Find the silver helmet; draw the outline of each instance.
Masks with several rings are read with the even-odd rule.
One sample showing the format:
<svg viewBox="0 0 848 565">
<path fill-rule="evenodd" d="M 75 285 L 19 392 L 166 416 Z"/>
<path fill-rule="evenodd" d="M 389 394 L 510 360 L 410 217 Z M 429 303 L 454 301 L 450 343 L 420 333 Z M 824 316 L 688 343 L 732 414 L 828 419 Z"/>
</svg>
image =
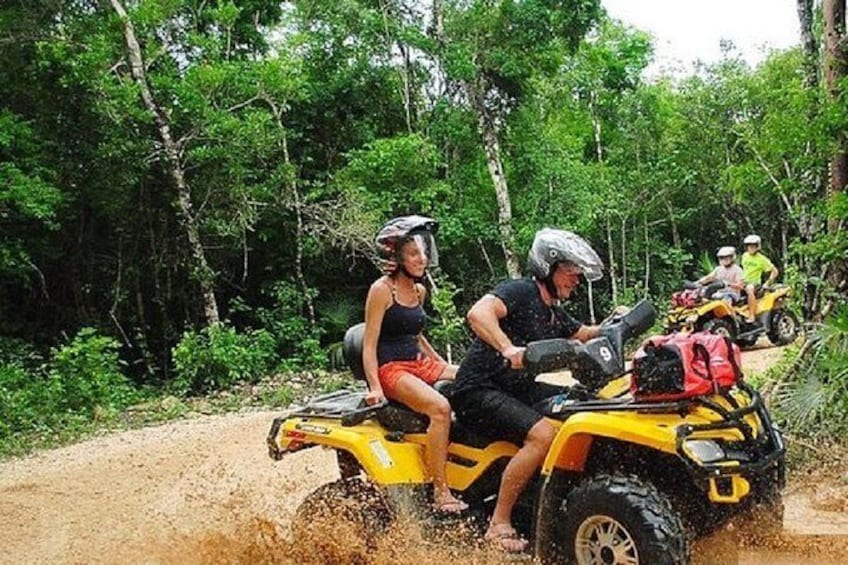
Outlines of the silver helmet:
<svg viewBox="0 0 848 565">
<path fill-rule="evenodd" d="M 730 257 L 734 259 L 736 258 L 736 251 L 734 247 L 730 246 L 724 246 L 719 248 L 716 254 L 716 258 L 720 259 L 724 257 Z"/>
<path fill-rule="evenodd" d="M 761 246 L 761 236 L 754 234 L 752 234 L 745 237 L 743 241 L 744 245 L 754 245 Z"/>
<path fill-rule="evenodd" d="M 535 278 L 541 281 L 548 279 L 557 263 L 568 262 L 578 266 L 589 281 L 596 281 L 603 277 L 603 263 L 591 246 L 582 238 L 572 232 L 557 229 L 543 228 L 536 233 L 528 256 L 527 269 Z"/>
</svg>

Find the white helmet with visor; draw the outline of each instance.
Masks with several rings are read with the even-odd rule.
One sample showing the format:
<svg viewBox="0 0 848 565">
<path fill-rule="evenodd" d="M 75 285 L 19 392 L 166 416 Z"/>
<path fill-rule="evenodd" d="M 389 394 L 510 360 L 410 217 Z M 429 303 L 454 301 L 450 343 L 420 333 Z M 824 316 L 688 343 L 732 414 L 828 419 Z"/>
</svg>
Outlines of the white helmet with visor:
<svg viewBox="0 0 848 565">
<path fill-rule="evenodd" d="M 724 246 L 719 248 L 716 255 L 718 259 L 727 258 L 735 259 L 736 255 L 736 251 L 734 247 L 730 246 Z"/>
</svg>

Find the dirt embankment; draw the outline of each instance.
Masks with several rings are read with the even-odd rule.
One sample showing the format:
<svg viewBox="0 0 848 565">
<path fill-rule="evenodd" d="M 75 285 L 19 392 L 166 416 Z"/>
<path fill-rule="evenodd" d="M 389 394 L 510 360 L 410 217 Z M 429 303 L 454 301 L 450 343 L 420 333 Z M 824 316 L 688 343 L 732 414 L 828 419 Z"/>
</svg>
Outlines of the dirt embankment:
<svg viewBox="0 0 848 565">
<path fill-rule="evenodd" d="M 333 453 L 314 448 L 275 462 L 268 457 L 263 442 L 275 412 L 246 412 L 180 422 L 101 437 L 83 443 L 0 464 L 0 563 L 297 563 L 310 560 L 308 544 L 289 541 L 288 526 L 298 504 L 312 489 L 336 476 Z M 848 557 L 848 477 L 827 474 L 817 477 L 790 477 L 786 517 L 787 535 L 768 546 L 724 551 L 721 539 L 695 553 L 698 563 L 750 563 L 845 562 L 840 557 Z M 488 563 L 499 558 L 473 545 L 457 553 L 419 539 L 413 529 L 402 532 L 403 544 L 396 540 L 387 545 L 385 563 L 431 563 L 434 551 L 447 553 L 442 558 L 464 563 Z M 745 353 L 744 362 L 748 371 L 772 363 L 781 355 L 778 349 L 763 349 Z M 339 563 L 350 561 L 340 553 Z M 340 546 L 347 543 L 339 533 Z"/>
</svg>

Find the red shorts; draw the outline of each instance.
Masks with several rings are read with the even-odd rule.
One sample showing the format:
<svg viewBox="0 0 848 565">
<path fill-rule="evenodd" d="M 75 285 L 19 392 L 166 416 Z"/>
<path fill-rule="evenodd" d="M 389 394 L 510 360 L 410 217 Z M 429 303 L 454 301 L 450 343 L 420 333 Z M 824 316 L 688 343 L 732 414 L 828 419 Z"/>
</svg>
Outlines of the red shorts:
<svg viewBox="0 0 848 565">
<path fill-rule="evenodd" d="M 385 395 L 389 397 L 394 397 L 397 383 L 402 374 L 410 374 L 431 385 L 437 381 L 444 371 L 447 365 L 445 362 L 434 359 L 430 357 L 423 357 L 422 359 L 406 361 L 392 361 L 379 366 L 378 371 L 378 378 Z"/>
</svg>

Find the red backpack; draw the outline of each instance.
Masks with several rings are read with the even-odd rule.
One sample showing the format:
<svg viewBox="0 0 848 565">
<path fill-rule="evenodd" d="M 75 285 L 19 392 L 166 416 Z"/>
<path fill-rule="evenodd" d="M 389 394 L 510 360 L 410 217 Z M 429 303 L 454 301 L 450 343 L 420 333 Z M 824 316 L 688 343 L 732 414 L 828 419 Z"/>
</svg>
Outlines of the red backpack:
<svg viewBox="0 0 848 565">
<path fill-rule="evenodd" d="M 702 332 L 653 336 L 646 340 L 634 356 L 630 390 L 637 401 L 670 401 L 712 394 L 728 389 L 742 380 L 740 348 L 725 336 Z"/>
</svg>

